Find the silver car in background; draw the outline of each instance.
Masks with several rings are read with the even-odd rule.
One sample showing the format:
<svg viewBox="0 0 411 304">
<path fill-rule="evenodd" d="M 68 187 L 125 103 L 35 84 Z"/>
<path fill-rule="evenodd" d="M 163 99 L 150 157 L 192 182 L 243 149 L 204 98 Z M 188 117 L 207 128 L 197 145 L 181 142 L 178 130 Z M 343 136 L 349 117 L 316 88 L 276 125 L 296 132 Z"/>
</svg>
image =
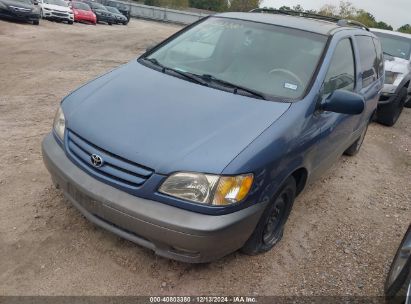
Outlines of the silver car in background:
<svg viewBox="0 0 411 304">
<path fill-rule="evenodd" d="M 411 106 L 411 87 L 410 83 L 411 77 L 411 35 L 402 33 L 378 29 L 370 29 L 374 34 L 378 36 L 381 42 L 385 56 L 385 84 L 379 101 L 376 120 L 380 123 L 389 126 L 393 126 L 398 119 L 404 106 Z"/>
</svg>

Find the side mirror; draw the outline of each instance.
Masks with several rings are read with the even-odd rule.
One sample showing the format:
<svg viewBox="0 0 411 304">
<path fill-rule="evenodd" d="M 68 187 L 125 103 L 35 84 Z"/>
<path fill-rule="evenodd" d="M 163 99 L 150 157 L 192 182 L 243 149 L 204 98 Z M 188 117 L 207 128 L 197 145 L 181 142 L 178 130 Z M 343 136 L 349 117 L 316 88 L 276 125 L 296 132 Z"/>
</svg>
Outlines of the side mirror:
<svg viewBox="0 0 411 304">
<path fill-rule="evenodd" d="M 364 111 L 365 105 L 363 97 L 355 93 L 344 90 L 336 90 L 323 102 L 321 106 L 321 110 L 344 114 L 352 115 L 356 115 L 360 114 Z"/>
</svg>

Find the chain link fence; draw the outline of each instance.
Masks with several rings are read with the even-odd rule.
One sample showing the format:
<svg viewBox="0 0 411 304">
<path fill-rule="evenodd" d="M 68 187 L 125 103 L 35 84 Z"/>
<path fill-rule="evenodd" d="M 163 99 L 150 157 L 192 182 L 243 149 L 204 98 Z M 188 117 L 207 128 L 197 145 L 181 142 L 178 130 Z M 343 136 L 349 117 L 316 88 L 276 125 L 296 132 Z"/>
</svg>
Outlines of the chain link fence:
<svg viewBox="0 0 411 304">
<path fill-rule="evenodd" d="M 131 17 L 166 22 L 170 22 L 180 24 L 190 24 L 204 17 L 209 15 L 204 13 L 190 12 L 177 10 L 160 7 L 149 6 L 141 4 L 129 2 L 115 1 L 129 8 Z M 107 5 L 109 1 L 110 2 L 114 2 L 111 0 L 99 0 L 103 5 Z"/>
</svg>

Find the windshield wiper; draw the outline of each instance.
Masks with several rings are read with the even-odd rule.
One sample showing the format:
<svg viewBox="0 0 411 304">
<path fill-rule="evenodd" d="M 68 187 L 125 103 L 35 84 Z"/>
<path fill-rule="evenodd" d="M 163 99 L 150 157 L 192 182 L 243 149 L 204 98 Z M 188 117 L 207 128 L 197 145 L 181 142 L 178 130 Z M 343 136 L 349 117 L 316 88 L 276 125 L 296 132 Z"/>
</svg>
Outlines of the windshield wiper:
<svg viewBox="0 0 411 304">
<path fill-rule="evenodd" d="M 234 89 L 233 94 L 237 94 L 239 90 L 246 92 L 254 96 L 264 100 L 268 100 L 268 99 L 265 94 L 262 93 L 236 84 L 220 79 L 219 79 L 212 75 L 206 74 L 200 76 L 204 79 L 218 83 L 224 86 L 233 88 Z"/>
<path fill-rule="evenodd" d="M 161 64 L 160 64 L 158 60 L 154 58 L 143 57 L 142 59 L 146 61 L 148 61 L 159 67 L 163 68 L 165 67 Z"/>
<path fill-rule="evenodd" d="M 161 68 L 163 73 L 167 72 L 165 71 L 170 71 L 174 73 L 178 74 L 186 78 L 194 81 L 197 83 L 205 86 L 209 86 L 210 85 L 199 76 L 198 75 L 167 67 L 161 64 L 158 60 L 154 58 L 149 58 L 145 57 L 141 59 L 148 61 Z"/>
<path fill-rule="evenodd" d="M 383 54 L 393 57 L 395 57 L 395 56 L 387 52 L 383 51 Z"/>
<path fill-rule="evenodd" d="M 161 68 L 163 73 L 170 71 L 174 73 L 178 74 L 188 79 L 192 80 L 201 85 L 208 86 L 210 81 L 215 82 L 226 87 L 234 88 L 233 94 L 238 94 L 238 90 L 246 92 L 251 95 L 260 98 L 258 99 L 269 100 L 263 93 L 238 85 L 229 82 L 224 80 L 219 79 L 212 75 L 207 74 L 199 75 L 167 67 L 161 64 L 157 59 L 153 58 L 144 57 L 141 59 L 148 61 L 157 66 Z"/>
</svg>

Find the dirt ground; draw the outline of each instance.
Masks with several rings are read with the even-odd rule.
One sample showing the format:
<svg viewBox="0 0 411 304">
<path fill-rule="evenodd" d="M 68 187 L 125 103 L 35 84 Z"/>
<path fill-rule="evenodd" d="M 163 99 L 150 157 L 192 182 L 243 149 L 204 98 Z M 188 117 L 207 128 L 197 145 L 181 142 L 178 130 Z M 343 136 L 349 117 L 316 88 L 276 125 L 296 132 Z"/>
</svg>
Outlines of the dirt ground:
<svg viewBox="0 0 411 304">
<path fill-rule="evenodd" d="M 0 295 L 254 295 L 381 295 L 385 276 L 396 249 L 411 219 L 411 109 L 406 109 L 395 127 L 389 128 L 374 124 L 370 126 L 363 148 L 355 158 L 342 157 L 323 179 L 310 186 L 296 201 L 282 241 L 270 253 L 251 257 L 236 253 L 213 263 L 202 265 L 189 265 L 157 257 L 152 252 L 96 227 L 85 219 L 65 201 L 60 192 L 53 188 L 50 177 L 43 164 L 40 145 L 42 139 L 51 129 L 52 120 L 60 100 L 71 91 L 88 80 L 136 57 L 152 42 L 161 40 L 181 28 L 175 25 L 133 20 L 128 26 L 91 26 L 76 24 L 72 26 L 44 21 L 38 26 L 0 21 Z"/>
</svg>

